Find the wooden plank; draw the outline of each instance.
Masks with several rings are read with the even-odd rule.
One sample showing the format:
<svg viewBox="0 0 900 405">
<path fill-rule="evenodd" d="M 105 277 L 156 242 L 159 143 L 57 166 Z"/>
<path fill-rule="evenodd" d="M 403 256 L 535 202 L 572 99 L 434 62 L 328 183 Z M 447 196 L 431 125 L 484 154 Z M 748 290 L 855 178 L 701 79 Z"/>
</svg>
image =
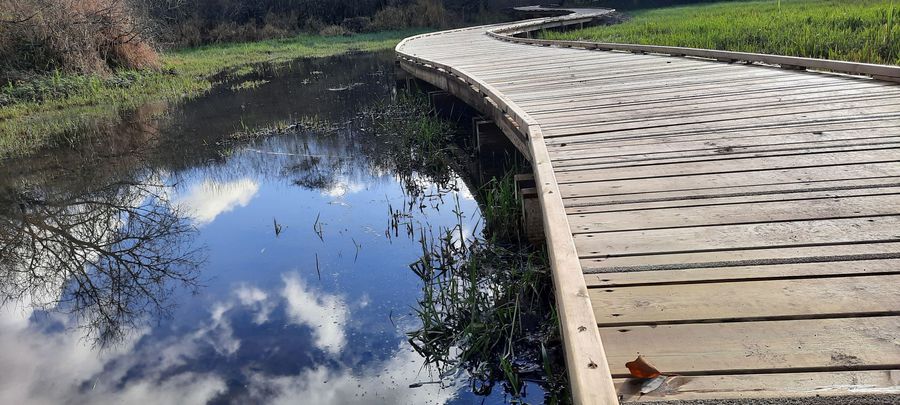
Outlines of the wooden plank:
<svg viewBox="0 0 900 405">
<path fill-rule="evenodd" d="M 887 241 L 900 241 L 900 215 L 890 216 L 813 220 L 755 224 L 723 225 L 700 227 L 615 232 L 592 234 L 575 234 L 574 240 L 580 254 L 584 257 L 599 255 L 633 255 L 657 253 L 694 252 L 723 250 L 756 249 L 770 247 L 781 247 Z"/>
<path fill-rule="evenodd" d="M 545 78 L 528 82 L 511 82 L 503 89 L 516 99 L 529 103 L 543 99 L 548 102 L 552 102 L 569 97 L 583 97 L 593 95 L 634 95 L 642 91 L 655 91 L 676 89 L 691 90 L 718 82 L 722 84 L 733 80 L 736 85 L 748 83 L 778 82 L 785 77 L 784 72 L 776 69 L 762 68 L 748 68 L 721 66 L 699 65 L 681 67 L 677 70 L 668 70 L 662 67 L 653 71 L 646 71 L 623 73 L 616 76 L 597 74 L 555 79 Z M 839 79 L 810 74 L 808 75 L 795 75 L 795 77 L 812 80 L 824 85 L 840 81 Z M 724 88 L 712 91 L 724 91 Z"/>
<path fill-rule="evenodd" d="M 610 180 L 600 180 L 560 185 L 560 189 L 566 199 L 567 207 L 596 202 L 604 198 L 607 203 L 618 202 L 708 198 L 719 196 L 727 196 L 769 194 L 788 192 L 822 190 L 845 187 L 862 184 L 885 184 L 890 182 L 880 180 L 900 176 L 900 160 L 878 163 L 864 162 L 839 165 L 820 166 L 753 171 L 744 171 L 706 174 L 702 173 L 671 177 L 666 176 L 662 177 Z"/>
<path fill-rule="evenodd" d="M 603 213 L 590 213 L 570 215 L 569 222 L 573 233 L 596 233 L 638 230 L 710 226 L 715 225 L 794 221 L 827 218 L 845 218 L 887 215 L 900 215 L 900 195 L 896 189 L 888 194 L 834 197 L 829 197 L 796 201 L 751 201 L 720 205 L 663 208 Z"/>
<path fill-rule="evenodd" d="M 628 73 L 621 72 L 614 77 L 604 72 L 589 76 L 570 78 L 545 79 L 538 81 L 516 80 L 510 79 L 504 82 L 498 82 L 498 88 L 511 97 L 516 97 L 520 95 L 533 93 L 542 89 L 553 94 L 562 90 L 571 89 L 587 86 L 595 86 L 602 87 L 609 83 L 621 84 L 631 82 L 638 82 L 651 75 L 656 80 L 673 79 L 685 75 L 701 75 L 719 70 L 720 67 L 701 64 L 694 66 L 688 66 L 676 69 L 669 69 L 665 66 L 660 66 L 655 69 L 647 69 L 636 72 Z"/>
<path fill-rule="evenodd" d="M 823 129 L 790 132 L 782 131 L 771 131 L 765 134 L 748 134 L 738 137 L 728 133 L 715 136 L 699 136 L 672 138 L 629 140 L 618 142 L 599 142 L 580 144 L 555 145 L 550 151 L 551 157 L 559 164 L 569 164 L 565 161 L 592 158 L 609 158 L 687 155 L 691 153 L 738 153 L 759 150 L 772 150 L 780 148 L 794 148 L 834 144 L 850 141 L 868 142 L 869 141 L 894 138 L 900 130 L 899 126 L 881 126 L 846 129 Z"/>
<path fill-rule="evenodd" d="M 599 71 L 608 71 L 612 74 L 626 71 L 625 66 L 634 67 L 636 71 L 640 69 L 657 69 L 661 67 L 679 67 L 698 66 L 703 64 L 683 59 L 661 58 L 657 59 L 634 57 L 623 54 L 612 57 L 595 57 L 599 54 L 592 55 L 574 55 L 564 58 L 555 57 L 548 60 L 536 60 L 533 56 L 525 62 L 511 64 L 489 65 L 492 69 L 477 68 L 469 71 L 477 72 L 480 79 L 489 82 L 500 82 L 511 79 L 521 80 L 528 79 L 542 80 L 549 78 L 558 78 L 562 75 L 569 77 L 579 77 L 583 75 L 595 75 Z"/>
<path fill-rule="evenodd" d="M 798 168 L 810 168 L 814 167 L 825 168 L 830 166 L 866 163 L 886 163 L 895 161 L 900 157 L 897 148 L 887 148 L 844 152 L 835 152 L 761 158 L 732 159 L 725 164 L 718 162 L 694 162 L 657 164 L 648 166 L 610 167 L 557 173 L 557 179 L 561 184 L 597 181 L 599 179 L 607 180 L 648 179 L 662 177 L 667 178 L 708 174 L 720 174 L 759 171 L 774 171 L 793 167 Z"/>
<path fill-rule="evenodd" d="M 715 162 L 721 162 L 725 165 L 737 159 L 756 159 L 829 153 L 834 153 L 900 147 L 900 136 L 897 137 L 887 137 L 865 140 L 847 140 L 808 145 L 745 148 L 729 146 L 725 146 L 709 151 L 699 152 L 676 153 L 663 155 L 608 157 L 584 157 L 577 159 L 555 160 L 556 173 L 573 172 L 602 168 L 645 166 L 660 164 Z"/>
<path fill-rule="evenodd" d="M 814 142 L 818 140 L 829 141 L 846 139 L 874 137 L 893 134 L 900 125 L 900 119 L 891 120 L 887 119 L 882 121 L 869 120 L 864 122 L 840 121 L 824 125 L 820 124 L 789 126 L 774 128 L 762 128 L 754 130 L 745 130 L 701 131 L 697 133 L 682 133 L 670 135 L 613 137 L 608 134 L 600 134 L 592 139 L 587 138 L 577 141 L 573 139 L 558 138 L 548 145 L 551 155 L 555 158 L 568 154 L 588 153 L 595 151 L 609 155 L 651 153 L 673 150 L 685 150 L 746 145 L 779 144 L 793 144 Z"/>
<path fill-rule="evenodd" d="M 628 62 L 603 68 L 574 77 L 556 77 L 548 75 L 532 80 L 519 80 L 505 79 L 507 87 L 503 87 L 506 93 L 512 96 L 526 96 L 530 87 L 541 87 L 552 95 L 556 95 L 567 89 L 579 88 L 579 84 L 591 86 L 602 86 L 607 85 L 620 86 L 630 83 L 638 84 L 645 80 L 652 80 L 658 82 L 677 79 L 679 83 L 683 80 L 690 80 L 691 73 L 705 72 L 711 75 L 725 75 L 730 74 L 737 78 L 739 72 L 749 73 L 766 72 L 771 72 L 773 76 L 786 74 L 779 69 L 761 68 L 750 68 L 739 66 L 712 64 L 696 61 L 672 65 L 672 58 L 660 58 L 658 63 L 637 62 L 638 69 L 628 70 Z M 498 80 L 494 82 L 502 82 L 505 80 Z M 834 78 L 823 77 L 827 80 Z"/>
<path fill-rule="evenodd" d="M 650 60 L 642 58 L 628 61 L 591 58 L 583 58 L 578 62 L 558 62 L 554 59 L 519 68 L 500 69 L 490 73 L 479 70 L 479 78 L 488 82 L 497 83 L 512 82 L 527 85 L 536 85 L 540 83 L 563 83 L 573 80 L 588 80 L 599 77 L 604 78 L 597 72 L 608 72 L 610 76 L 616 76 L 627 73 L 632 74 L 644 72 L 655 72 L 661 69 L 672 70 L 680 68 L 688 69 L 701 67 L 708 68 L 709 64 L 699 63 L 693 61 L 664 58 L 657 60 Z"/>
<path fill-rule="evenodd" d="M 860 371 L 844 371 L 812 373 L 792 373 L 698 376 L 673 376 L 668 378 L 663 386 L 648 394 L 641 394 L 641 386 L 643 382 L 632 379 L 615 379 L 616 389 L 624 402 L 633 403 L 662 401 L 715 400 L 730 399 L 844 396 L 900 394 L 900 369 Z M 896 399 L 884 397 L 885 404 Z M 852 403 L 854 399 L 848 398 L 846 403 Z"/>
<path fill-rule="evenodd" d="M 751 97 L 761 97 L 770 92 L 781 90 L 788 92 L 797 91 L 821 91 L 846 87 L 845 83 L 830 81 L 823 83 L 815 77 L 794 78 L 790 77 L 779 77 L 778 79 L 762 81 L 747 81 L 739 83 L 734 83 L 729 87 L 723 86 L 721 82 L 705 83 L 699 83 L 691 88 L 649 87 L 640 92 L 628 91 L 632 88 L 625 88 L 621 91 L 609 94 L 601 94 L 591 93 L 580 95 L 570 94 L 566 97 L 556 98 L 549 98 L 521 103 L 522 107 L 535 114 L 564 111 L 600 106 L 644 105 L 646 106 L 660 104 L 670 101 L 692 100 L 702 102 L 709 99 L 728 98 L 736 98 L 742 94 L 746 94 Z"/>
<path fill-rule="evenodd" d="M 548 131 L 552 130 L 554 134 L 596 132 L 610 132 L 638 128 L 651 128 L 670 127 L 689 124 L 708 124 L 726 121 L 755 120 L 764 119 L 770 122 L 791 122 L 795 120 L 794 116 L 830 118 L 877 114 L 895 114 L 900 112 L 900 104 L 895 97 L 886 95 L 868 98 L 861 98 L 851 101 L 827 102 L 814 105 L 780 106 L 767 106 L 756 108 L 749 108 L 745 111 L 741 110 L 719 112 L 702 110 L 696 113 L 677 112 L 667 115 L 663 114 L 658 118 L 648 116 L 643 112 L 614 115 L 587 115 L 572 119 L 542 119 L 542 126 L 546 126 Z M 687 120 L 687 116 L 694 119 Z"/>
<path fill-rule="evenodd" d="M 900 274 L 900 259 L 877 259 L 871 260 L 838 261 L 815 263 L 790 263 L 775 265 L 724 267 L 709 267 L 688 269 L 594 274 L 585 274 L 585 280 L 588 288 L 611 288 L 631 286 L 710 283 L 728 281 L 807 278 L 875 274 Z"/>
<path fill-rule="evenodd" d="M 622 272 L 655 271 L 674 269 L 771 265 L 781 264 L 863 260 L 900 258 L 900 242 L 873 242 L 860 244 L 823 244 L 807 246 L 773 246 L 749 250 L 740 247 L 710 251 L 678 252 L 660 252 L 638 255 L 596 254 L 584 257 L 581 261 L 582 270 L 586 273 L 606 274 L 612 272 Z"/>
<path fill-rule="evenodd" d="M 549 146 L 557 147 L 588 148 L 596 146 L 634 144 L 690 140 L 716 139 L 717 137 L 732 138 L 738 133 L 750 136 L 763 136 L 767 134 L 792 134 L 808 132 L 819 132 L 826 133 L 832 130 L 843 129 L 852 129 L 887 128 L 896 126 L 900 121 L 900 114 L 874 115 L 855 117 L 843 117 L 835 119 L 799 119 L 792 122 L 783 122 L 768 124 L 761 123 L 733 125 L 708 125 L 697 128 L 665 128 L 647 129 L 640 131 L 634 130 L 588 133 L 556 137 L 552 139 L 545 139 Z"/>
<path fill-rule="evenodd" d="M 895 178 L 891 181 L 880 179 L 872 181 L 873 185 L 866 185 L 861 182 L 856 182 L 856 186 L 820 191 L 797 190 L 792 192 L 749 194 L 744 194 L 733 196 L 720 196 L 714 195 L 704 198 L 682 199 L 670 199 L 639 201 L 623 201 L 611 203 L 600 200 L 580 200 L 578 204 L 566 203 L 566 213 L 572 215 L 598 213 L 610 213 L 626 211 L 648 211 L 658 209 L 671 209 L 683 207 L 734 205 L 783 201 L 793 201 L 799 205 L 809 199 L 837 198 L 859 196 L 869 196 L 894 194 L 900 192 L 900 178 Z"/>
<path fill-rule="evenodd" d="M 707 322 L 731 322 L 736 321 L 850 317 L 884 315 L 900 315 L 900 298 L 896 286 L 900 285 L 900 275 L 870 275 L 864 276 L 769 280 L 761 280 L 655 286 L 613 287 L 589 290 L 598 326 L 625 326 L 645 324 L 669 324 Z"/>
<path fill-rule="evenodd" d="M 802 105 L 809 107 L 814 104 L 819 104 L 862 100 L 866 101 L 889 97 L 897 97 L 900 93 L 896 87 L 880 88 L 861 88 L 836 85 L 830 89 L 815 88 L 791 91 L 784 89 L 776 89 L 766 92 L 754 93 L 748 92 L 742 96 L 724 97 L 692 97 L 689 93 L 674 99 L 665 99 L 650 103 L 622 100 L 616 104 L 597 103 L 587 106 L 569 106 L 568 108 L 544 112 L 529 112 L 534 118 L 546 122 L 565 120 L 569 122 L 577 122 L 591 117 L 604 119 L 596 122 L 609 122 L 646 117 L 661 118 L 671 116 L 699 116 L 711 113 L 720 113 L 740 111 L 746 113 L 757 110 L 766 110 L 781 107 Z"/>
<path fill-rule="evenodd" d="M 900 369 L 900 341 L 897 336 L 900 329 L 900 316 L 725 323 L 599 328 L 606 346 L 613 377 L 625 377 L 629 375 L 624 363 L 635 359 L 640 354 L 661 371 L 669 374 L 696 375 L 773 372 L 778 371 L 842 371 L 872 369 Z"/>
<path fill-rule="evenodd" d="M 556 128 L 548 128 L 552 137 L 570 137 L 569 140 L 580 140 L 584 134 L 589 138 L 603 137 L 608 139 L 615 137 L 633 137 L 638 132 L 643 137 L 666 135 L 697 134 L 712 131 L 728 131 L 744 129 L 756 129 L 785 127 L 798 125 L 825 124 L 854 121 L 859 122 L 878 120 L 892 120 L 900 117 L 897 106 L 872 106 L 868 109 L 859 108 L 850 110 L 842 110 L 836 106 L 812 112 L 794 111 L 799 114 L 775 112 L 759 112 L 755 115 L 708 118 L 691 122 L 685 121 L 666 120 L 655 122 L 651 125 L 646 123 L 639 125 L 635 122 L 611 124 L 589 124 L 578 126 L 563 125 Z"/>
<path fill-rule="evenodd" d="M 712 71 L 705 75 L 676 78 L 662 77 L 647 77 L 638 83 L 632 82 L 616 82 L 592 84 L 573 89 L 558 89 L 548 88 L 538 92 L 532 92 L 516 96 L 517 103 L 526 108 L 548 104 L 556 104 L 566 100 L 600 99 L 613 96 L 638 96 L 642 93 L 653 94 L 657 92 L 664 93 L 669 93 L 681 91 L 697 91 L 705 89 L 714 93 L 727 91 L 725 84 L 738 85 L 746 85 L 750 83 L 761 85 L 783 83 L 787 79 L 792 78 L 804 83 L 816 83 L 824 86 L 836 81 L 830 78 L 824 78 L 820 75 L 785 75 L 782 71 L 775 69 L 737 69 L 733 70 L 723 69 Z"/>
</svg>

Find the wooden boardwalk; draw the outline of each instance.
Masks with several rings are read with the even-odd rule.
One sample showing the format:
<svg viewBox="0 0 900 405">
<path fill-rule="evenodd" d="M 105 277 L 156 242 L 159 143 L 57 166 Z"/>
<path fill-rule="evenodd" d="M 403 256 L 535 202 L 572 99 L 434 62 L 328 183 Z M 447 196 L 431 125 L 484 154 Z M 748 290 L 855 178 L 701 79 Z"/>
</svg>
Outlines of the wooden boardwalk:
<svg viewBox="0 0 900 405">
<path fill-rule="evenodd" d="M 551 259 L 573 394 L 578 403 L 613 403 L 627 401 L 900 393 L 900 95 L 899 68 L 719 52 L 516 39 L 506 36 L 553 25 L 578 24 L 607 13 L 603 10 L 575 10 L 572 15 L 422 35 L 405 40 L 396 48 L 402 69 L 455 95 L 493 119 L 533 163 Z M 640 396 L 624 364 L 641 355 L 670 377 L 661 389 Z M 876 78 L 807 71 L 804 66 L 867 74 Z M 783 66 L 727 62 L 749 59 Z M 680 56 L 693 54 L 723 61 Z"/>
</svg>

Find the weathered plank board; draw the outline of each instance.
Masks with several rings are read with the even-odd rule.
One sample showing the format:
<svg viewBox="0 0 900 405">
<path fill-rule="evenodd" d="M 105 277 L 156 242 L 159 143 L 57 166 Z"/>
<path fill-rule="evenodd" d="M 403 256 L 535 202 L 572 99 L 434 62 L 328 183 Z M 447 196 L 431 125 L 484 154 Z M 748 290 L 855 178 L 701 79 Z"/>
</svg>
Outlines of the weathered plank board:
<svg viewBox="0 0 900 405">
<path fill-rule="evenodd" d="M 839 396 L 890 394 L 896 395 L 900 394 L 900 370 L 879 370 L 877 371 L 855 371 L 820 373 L 792 373 L 703 376 L 673 376 L 668 379 L 663 387 L 648 394 L 641 394 L 641 381 L 616 379 L 616 387 L 624 402 L 653 402 L 663 400 L 707 400 L 764 398 Z M 853 401 L 848 398 L 848 403 Z"/>
<path fill-rule="evenodd" d="M 847 244 L 817 244 L 809 246 L 776 246 L 748 249 L 744 247 L 706 251 L 678 252 L 655 252 L 637 255 L 624 255 L 612 253 L 582 256 L 581 267 L 585 273 L 599 273 L 623 271 L 631 271 L 741 266 L 795 263 L 810 263 L 841 260 L 866 260 L 876 258 L 900 258 L 900 242 L 884 241 Z"/>
<path fill-rule="evenodd" d="M 614 202 L 595 200 L 585 201 L 581 200 L 576 204 L 567 204 L 566 212 L 571 215 L 577 214 L 580 218 L 583 214 L 602 213 L 610 213 L 626 211 L 646 211 L 660 209 L 671 209 L 684 207 L 716 206 L 789 201 L 800 204 L 807 200 L 834 198 L 866 196 L 881 196 L 894 194 L 900 192 L 900 178 L 868 179 L 871 183 L 866 185 L 861 181 L 854 182 L 855 186 L 849 186 L 847 182 L 837 183 L 844 185 L 844 188 L 826 189 L 805 188 L 792 192 L 777 193 L 745 194 L 734 196 L 718 196 L 714 195 L 693 199 L 671 199 L 636 201 L 635 200 Z"/>
<path fill-rule="evenodd" d="M 750 280 L 791 279 L 805 279 L 838 276 L 851 276 L 869 274 L 900 274 L 900 259 L 877 259 L 812 263 L 791 263 L 776 265 L 743 266 L 735 267 L 712 267 L 677 270 L 664 270 L 649 272 L 629 272 L 619 273 L 585 274 L 586 284 L 591 288 L 609 288 L 652 285 L 696 284 Z"/>
<path fill-rule="evenodd" d="M 589 234 L 576 234 L 573 239 L 583 258 L 594 255 L 621 254 L 633 255 L 655 253 L 696 252 L 736 249 L 757 249 L 767 247 L 801 246 L 889 241 L 900 241 L 900 214 L 888 216 L 863 217 L 844 219 L 822 219 L 750 224 L 723 225 L 683 228 L 629 231 Z"/>
<path fill-rule="evenodd" d="M 722 282 L 714 283 L 627 287 L 591 289 L 590 294 L 599 327 L 650 324 L 713 322 L 729 322 L 733 321 L 848 317 L 882 315 L 900 315 L 900 296 L 895 287 L 900 284 L 900 275 L 879 275 L 875 276 L 865 276 Z"/>
<path fill-rule="evenodd" d="M 600 328 L 614 377 L 625 377 L 629 375 L 624 363 L 642 355 L 662 372 L 685 375 L 710 374 L 759 373 L 794 370 L 803 371 L 839 371 L 869 368 L 900 369 L 900 341 L 896 333 L 900 328 L 900 316 L 877 317 L 696 324 Z"/>
<path fill-rule="evenodd" d="M 594 213 L 571 215 L 569 221 L 573 233 L 595 233 L 653 229 L 699 227 L 718 225 L 728 225 L 809 220 L 832 218 L 850 218 L 863 216 L 892 215 L 900 211 L 900 189 L 887 194 L 851 196 L 784 201 L 749 201 L 724 205 L 712 205 L 689 207 L 682 206 L 678 207 L 604 213 Z"/>
</svg>

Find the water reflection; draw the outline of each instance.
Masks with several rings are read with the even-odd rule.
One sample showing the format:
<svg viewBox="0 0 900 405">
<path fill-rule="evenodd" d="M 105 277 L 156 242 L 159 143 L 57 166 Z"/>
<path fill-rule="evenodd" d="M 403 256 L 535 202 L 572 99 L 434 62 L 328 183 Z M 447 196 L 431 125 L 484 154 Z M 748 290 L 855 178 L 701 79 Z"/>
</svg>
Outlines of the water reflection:
<svg viewBox="0 0 900 405">
<path fill-rule="evenodd" d="M 193 289 L 202 257 L 192 242 L 194 231 L 163 194 L 164 186 L 152 175 L 144 175 L 137 179 L 108 184 L 101 188 L 77 194 L 58 193 L 48 189 L 7 188 L 0 198 L 0 290 L 4 301 L 31 308 L 71 313 L 79 319 L 79 323 L 100 346 L 120 340 L 136 320 L 154 312 L 165 312 L 168 306 L 167 298 L 175 282 Z"/>
<path fill-rule="evenodd" d="M 456 211 L 463 213 L 466 237 L 477 231 L 477 205 L 456 173 L 444 166 L 430 171 L 412 171 L 390 151 L 397 146 L 364 125 L 347 125 L 368 105 L 394 96 L 391 52 L 298 62 L 274 71 L 264 70 L 235 80 L 270 80 L 256 89 L 232 90 L 230 81 L 202 99 L 168 107 L 165 115 L 137 115 L 109 129 L 124 138 L 113 143 L 98 134 L 91 143 L 40 158 L 0 165 L 0 263 L 3 273 L 0 290 L 10 299 L 0 311 L 0 403 L 334 403 L 398 404 L 483 402 L 468 390 L 463 376 L 433 373 L 407 343 L 405 333 L 417 327 L 419 320 L 412 311 L 421 292 L 420 282 L 407 266 L 422 254 L 417 240 L 384 236 L 392 207 L 415 204 L 406 220 L 439 228 L 457 225 Z M 310 114 L 340 124 L 336 131 L 296 131 L 282 136 L 235 143 L 230 134 Z M 504 403 L 503 393 L 495 393 L 483 403 Z M 409 189 L 420 191 L 420 201 L 409 203 Z M 100 349 L 94 339 L 118 342 Z"/>
<path fill-rule="evenodd" d="M 227 182 L 221 182 L 209 179 L 194 185 L 185 193 L 179 197 L 178 204 L 184 208 L 197 225 L 203 225 L 213 222 L 218 215 L 232 210 L 238 207 L 246 207 L 260 187 L 254 180 L 245 178 Z"/>
</svg>

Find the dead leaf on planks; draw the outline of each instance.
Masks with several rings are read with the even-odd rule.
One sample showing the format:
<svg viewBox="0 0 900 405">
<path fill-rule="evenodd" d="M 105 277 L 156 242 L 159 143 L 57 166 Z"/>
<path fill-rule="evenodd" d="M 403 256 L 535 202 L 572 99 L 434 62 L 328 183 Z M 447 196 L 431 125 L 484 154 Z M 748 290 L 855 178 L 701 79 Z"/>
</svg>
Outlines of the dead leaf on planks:
<svg viewBox="0 0 900 405">
<path fill-rule="evenodd" d="M 637 378 L 648 379 L 655 378 L 661 375 L 660 371 L 653 366 L 642 357 L 639 355 L 636 360 L 627 363 L 624 365 L 628 368 L 631 375 Z"/>
<path fill-rule="evenodd" d="M 655 367 L 647 361 L 641 356 L 639 356 L 633 361 L 626 363 L 626 366 L 632 376 L 642 380 L 640 391 L 641 395 L 650 393 L 660 388 L 667 380 L 668 376 L 664 375 Z"/>
</svg>

